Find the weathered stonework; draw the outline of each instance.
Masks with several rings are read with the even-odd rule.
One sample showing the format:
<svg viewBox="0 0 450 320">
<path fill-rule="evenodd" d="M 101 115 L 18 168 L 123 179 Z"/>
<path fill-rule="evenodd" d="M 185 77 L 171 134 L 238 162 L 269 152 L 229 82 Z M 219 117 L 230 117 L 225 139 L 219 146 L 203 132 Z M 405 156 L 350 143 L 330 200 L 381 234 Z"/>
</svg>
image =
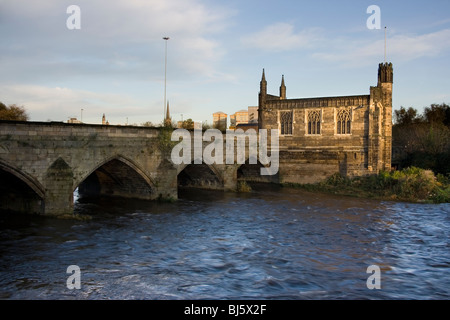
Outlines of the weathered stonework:
<svg viewBox="0 0 450 320">
<path fill-rule="evenodd" d="M 154 199 L 161 197 L 177 197 L 176 174 L 167 176 L 168 168 L 164 172 L 157 169 L 162 160 L 157 144 L 158 130 L 146 128 L 54 123 L 28 122 L 13 122 L 3 121 L 0 125 L 0 169 L 18 178 L 35 191 L 40 205 L 33 205 L 32 212 L 53 215 L 69 213 L 73 211 L 73 192 L 79 186 L 95 171 L 95 175 L 91 179 L 101 179 L 103 189 L 98 190 L 99 194 L 107 194 L 133 198 Z M 12 199 L 2 199 L 2 208 L 20 209 L 23 199 L 18 199 L 17 204 L 3 205 Z"/>
<path fill-rule="evenodd" d="M 339 172 L 345 176 L 358 176 L 376 173 L 382 170 L 390 170 L 391 166 L 392 122 L 392 94 L 393 72 L 392 63 L 379 64 L 378 75 L 378 83 L 376 87 L 370 87 L 370 94 L 366 95 L 297 99 L 286 99 L 286 87 L 283 75 L 279 96 L 267 94 L 267 84 L 264 71 L 260 85 L 258 117 L 260 129 L 278 129 L 280 137 L 280 183 L 312 183 L 321 181 L 334 173 Z"/>
<path fill-rule="evenodd" d="M 157 199 L 178 199 L 178 186 L 187 181 L 191 187 L 226 190 L 236 190 L 238 164 L 224 164 L 185 164 L 175 165 L 171 159 L 170 131 L 162 135 L 160 129 L 156 128 L 89 125 L 43 122 L 26 122 L 0 121 L 0 210 L 5 210 L 52 215 L 66 214 L 73 212 L 73 194 L 77 187 L 80 194 L 86 196 L 96 196 L 100 195 L 152 200 Z M 199 148 L 201 153 L 210 142 L 204 140 Z M 193 146 L 191 160 L 195 158 Z M 195 134 L 191 131 L 191 142 Z M 179 181 L 183 176 L 186 181 Z"/>
</svg>

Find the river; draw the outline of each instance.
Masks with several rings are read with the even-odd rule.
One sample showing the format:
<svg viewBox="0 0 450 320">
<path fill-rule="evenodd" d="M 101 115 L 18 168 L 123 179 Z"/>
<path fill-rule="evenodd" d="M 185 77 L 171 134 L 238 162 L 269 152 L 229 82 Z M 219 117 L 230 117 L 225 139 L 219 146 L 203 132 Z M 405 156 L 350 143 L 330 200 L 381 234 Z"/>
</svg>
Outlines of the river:
<svg viewBox="0 0 450 320">
<path fill-rule="evenodd" d="M 365 299 L 450 299 L 450 204 L 414 204 L 362 199 L 320 194 L 294 189 L 259 185 L 250 193 L 229 193 L 201 190 L 181 190 L 179 201 L 166 203 L 105 198 L 87 201 L 79 198 L 75 204 L 76 213 L 92 215 L 92 220 L 65 220 L 35 216 L 4 214 L 0 215 L 0 299 Z M 77 265 L 80 270 L 81 289 L 67 289 L 66 281 L 72 274 L 66 272 L 69 265 Z M 372 265 L 378 265 L 380 289 L 368 289 L 367 280 L 371 275 L 366 269 Z"/>
</svg>

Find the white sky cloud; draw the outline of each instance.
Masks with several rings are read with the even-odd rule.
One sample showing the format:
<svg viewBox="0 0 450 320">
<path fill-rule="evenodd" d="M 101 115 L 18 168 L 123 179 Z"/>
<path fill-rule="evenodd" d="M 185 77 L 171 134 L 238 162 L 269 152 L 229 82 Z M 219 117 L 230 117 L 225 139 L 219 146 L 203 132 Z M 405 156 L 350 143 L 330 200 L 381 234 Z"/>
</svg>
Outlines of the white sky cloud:
<svg viewBox="0 0 450 320">
<path fill-rule="evenodd" d="M 39 2 L 25 2 L 19 0 L 7 2 L 2 8 L 5 16 L 12 12 L 16 15 L 13 20 L 6 18 L 1 35 L 7 45 L 3 55 L 8 57 L 8 61 L 4 60 L 6 69 L 14 64 L 32 69 L 35 75 L 54 72 L 60 77 L 59 71 L 69 66 L 74 66 L 71 76 L 78 72 L 83 73 L 88 69 L 90 73 L 108 73 L 113 68 L 139 76 L 139 69 L 147 78 L 150 72 L 161 76 L 161 63 L 155 65 L 156 58 L 161 62 L 164 48 L 163 36 L 170 36 L 168 55 L 176 69 L 198 74 L 204 72 L 209 75 L 223 52 L 220 43 L 212 39 L 214 34 L 223 30 L 230 12 L 207 7 L 197 0 L 177 0 L 167 1 L 155 0 L 79 1 L 81 12 L 81 30 L 67 30 L 66 19 L 70 16 L 65 11 L 71 1 L 49 0 L 43 5 Z M 48 68 L 48 64 L 52 64 L 58 68 Z M 177 78 L 185 73 L 177 73 Z"/>
<path fill-rule="evenodd" d="M 164 36 L 169 36 L 167 77 L 170 85 L 179 82 L 203 79 L 214 82 L 218 77 L 232 81 L 233 76 L 220 69 L 221 58 L 227 52 L 216 36 L 225 29 L 233 12 L 217 5 L 207 5 L 201 0 L 119 0 L 115 1 L 99 0 L 94 1 L 80 0 L 76 2 L 81 12 L 81 30 L 69 30 L 65 24 L 70 15 L 65 10 L 74 2 L 70 0 L 47 0 L 42 3 L 19 0 L 0 2 L 0 37 L 3 43 L 0 59 L 0 70 L 9 76 L 0 79 L 0 101 L 7 103 L 20 103 L 26 105 L 34 120 L 66 120 L 69 115 L 76 115 L 82 106 L 99 111 L 104 110 L 112 116 L 117 113 L 150 116 L 159 112 L 162 97 L 161 93 L 164 79 Z M 187 102 L 183 109 L 190 109 Z M 172 106 L 171 110 L 176 110 L 178 106 Z"/>
<path fill-rule="evenodd" d="M 293 24 L 281 22 L 278 23 L 272 24 L 266 27 L 262 30 L 255 33 L 244 36 L 241 39 L 241 43 L 246 46 L 253 47 L 267 51 L 272 51 L 276 52 L 287 51 L 295 49 L 312 47 L 323 39 L 320 28 L 313 28 L 301 30 L 296 32 Z"/>
<path fill-rule="evenodd" d="M 425 57 L 433 57 L 450 50 L 450 28 L 422 35 L 397 34 L 391 37 L 387 40 L 387 60 L 392 61 L 400 61 L 404 62 Z M 363 39 L 359 41 L 344 39 L 330 41 L 330 46 L 326 52 L 318 52 L 313 55 L 319 60 L 336 62 L 355 65 L 363 65 L 372 62 L 375 58 L 384 56 L 384 40 L 373 41 L 369 42 Z"/>
<path fill-rule="evenodd" d="M 372 72 L 383 59 L 383 31 L 366 30 L 366 6 L 362 4 L 346 6 L 331 0 L 323 2 L 304 2 L 289 0 L 277 2 L 201 0 L 53 0 L 39 1 L 17 0 L 0 0 L 0 38 L 3 42 L 0 57 L 0 101 L 9 104 L 16 103 L 25 105 L 30 111 L 33 120 L 66 120 L 70 116 L 78 116 L 80 108 L 87 107 L 84 116 L 87 120 L 91 109 L 93 120 L 98 124 L 104 111 L 111 122 L 124 122 L 125 117 L 137 117 L 131 122 L 158 121 L 162 118 L 164 83 L 164 36 L 168 36 L 167 98 L 174 115 L 204 120 L 212 118 L 212 112 L 220 110 L 231 114 L 250 105 L 257 105 L 257 93 L 262 68 L 266 68 L 267 74 L 285 74 L 288 81 L 288 93 L 299 87 L 302 96 L 313 94 L 339 94 L 343 89 L 353 93 L 353 83 L 359 79 L 372 79 Z M 388 60 L 395 64 L 396 89 L 394 100 L 402 104 L 416 103 L 421 106 L 428 103 L 430 95 L 445 93 L 449 88 L 448 75 L 450 48 L 450 28 L 446 14 L 450 6 L 447 1 L 433 4 L 433 10 L 419 1 L 408 2 L 407 13 L 403 4 L 381 0 L 383 24 L 391 25 L 388 40 Z M 68 30 L 66 8 L 74 3 L 81 8 L 81 30 Z M 425 83 L 419 83 L 414 77 L 425 72 L 430 75 Z M 348 66 L 352 66 L 352 72 L 343 72 Z"/>
<path fill-rule="evenodd" d="M 16 104 L 26 106 L 26 110 L 34 120 L 43 121 L 51 120 L 64 121 L 71 117 L 81 118 L 81 109 L 84 108 L 84 119 L 89 119 L 95 123 L 99 123 L 104 112 L 110 117 L 114 117 L 123 114 L 125 108 L 129 114 L 138 113 L 144 113 L 144 107 L 142 103 L 134 98 L 123 94 L 113 93 L 94 92 L 83 90 L 76 90 L 64 87 L 48 87 L 36 85 L 12 85 L 8 86 L 0 86 L 0 95 L 4 101 L 15 101 Z M 148 115 L 148 110 L 145 111 Z"/>
</svg>

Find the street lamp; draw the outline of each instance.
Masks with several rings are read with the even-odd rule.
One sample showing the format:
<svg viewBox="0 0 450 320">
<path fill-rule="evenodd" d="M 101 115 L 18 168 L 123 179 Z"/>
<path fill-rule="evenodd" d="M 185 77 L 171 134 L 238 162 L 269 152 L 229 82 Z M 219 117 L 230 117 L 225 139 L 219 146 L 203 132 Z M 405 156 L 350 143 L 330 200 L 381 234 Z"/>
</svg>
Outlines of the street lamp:
<svg viewBox="0 0 450 320">
<path fill-rule="evenodd" d="M 163 119 L 163 123 L 165 122 L 166 110 L 166 91 L 167 73 L 167 43 L 170 38 L 168 37 L 163 37 L 163 40 L 165 40 L 165 73 L 164 90 L 164 110 Z"/>
<path fill-rule="evenodd" d="M 84 110 L 82 107 L 81 112 L 81 117 L 80 121 L 82 124 L 83 120 L 83 110 Z"/>
</svg>

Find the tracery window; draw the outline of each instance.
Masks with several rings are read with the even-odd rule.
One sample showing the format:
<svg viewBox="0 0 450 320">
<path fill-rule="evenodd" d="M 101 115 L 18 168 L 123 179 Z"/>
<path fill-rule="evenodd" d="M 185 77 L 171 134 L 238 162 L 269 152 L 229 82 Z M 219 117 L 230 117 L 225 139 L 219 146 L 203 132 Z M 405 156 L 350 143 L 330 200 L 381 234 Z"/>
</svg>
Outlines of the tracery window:
<svg viewBox="0 0 450 320">
<path fill-rule="evenodd" d="M 342 109 L 344 110 L 339 110 L 337 114 L 337 134 L 351 134 L 351 115 L 349 110 L 348 110 Z"/>
<path fill-rule="evenodd" d="M 280 114 L 281 134 L 282 135 L 292 135 L 293 119 L 293 112 L 291 111 L 281 111 Z"/>
<path fill-rule="evenodd" d="M 309 111 L 308 114 L 308 134 L 311 135 L 320 135 L 321 133 L 321 121 L 320 112 L 318 111 Z"/>
</svg>

